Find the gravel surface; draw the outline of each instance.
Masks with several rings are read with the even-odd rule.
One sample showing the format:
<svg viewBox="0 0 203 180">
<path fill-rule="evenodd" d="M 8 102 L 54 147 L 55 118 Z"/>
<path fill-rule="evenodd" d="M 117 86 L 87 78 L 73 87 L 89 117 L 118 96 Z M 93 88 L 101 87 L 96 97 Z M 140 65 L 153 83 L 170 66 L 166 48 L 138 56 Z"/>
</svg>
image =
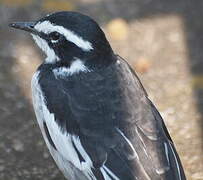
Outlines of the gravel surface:
<svg viewBox="0 0 203 180">
<path fill-rule="evenodd" d="M 150 97 L 161 113 L 170 132 L 182 161 L 186 174 L 188 180 L 203 180 L 203 86 L 203 25 L 202 21 L 203 13 L 203 0 L 172 0 L 168 1 L 160 0 L 93 0 L 59 1 L 47 0 L 42 2 L 38 0 L 31 0 L 27 1 L 23 0 L 2 0 L 0 3 L 0 63 L 0 180 L 53 180 L 64 179 L 51 158 L 41 136 L 33 111 L 30 95 L 30 80 L 33 72 L 44 57 L 28 35 L 19 31 L 14 31 L 6 27 L 8 23 L 14 21 L 21 21 L 38 19 L 49 12 L 56 11 L 60 9 L 76 10 L 82 12 L 91 16 L 98 21 L 104 30 L 114 50 L 128 61 L 136 70 Z"/>
</svg>

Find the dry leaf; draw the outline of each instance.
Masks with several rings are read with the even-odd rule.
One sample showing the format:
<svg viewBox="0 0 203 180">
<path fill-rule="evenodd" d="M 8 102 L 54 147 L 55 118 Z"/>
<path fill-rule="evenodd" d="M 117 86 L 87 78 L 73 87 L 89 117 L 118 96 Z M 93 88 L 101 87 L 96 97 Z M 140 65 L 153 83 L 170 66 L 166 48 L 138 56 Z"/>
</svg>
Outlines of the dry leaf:
<svg viewBox="0 0 203 180">
<path fill-rule="evenodd" d="M 135 66 L 136 71 L 141 72 L 139 73 L 144 73 L 148 71 L 151 66 L 151 62 L 146 58 L 145 57 L 141 57 L 136 61 Z"/>
</svg>

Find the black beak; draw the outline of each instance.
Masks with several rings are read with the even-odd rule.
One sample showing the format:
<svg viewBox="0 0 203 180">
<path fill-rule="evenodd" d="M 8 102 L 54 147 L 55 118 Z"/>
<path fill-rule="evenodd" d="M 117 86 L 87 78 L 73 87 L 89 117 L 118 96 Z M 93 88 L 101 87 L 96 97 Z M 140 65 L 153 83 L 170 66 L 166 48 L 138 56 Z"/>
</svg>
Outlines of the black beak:
<svg viewBox="0 0 203 180">
<path fill-rule="evenodd" d="M 35 29 L 34 28 L 35 22 L 15 22 L 8 25 L 10 26 L 10 27 L 26 31 L 31 33 L 34 34 L 38 35 L 40 33 Z"/>
</svg>

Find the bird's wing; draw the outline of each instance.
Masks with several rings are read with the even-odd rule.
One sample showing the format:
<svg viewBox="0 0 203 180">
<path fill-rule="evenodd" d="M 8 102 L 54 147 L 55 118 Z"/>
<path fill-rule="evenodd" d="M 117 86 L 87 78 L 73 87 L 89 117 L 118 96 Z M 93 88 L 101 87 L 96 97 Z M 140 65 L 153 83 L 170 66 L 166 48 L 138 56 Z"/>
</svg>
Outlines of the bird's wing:
<svg viewBox="0 0 203 180">
<path fill-rule="evenodd" d="M 127 144 L 133 147 L 133 151 L 137 154 L 138 158 L 134 158 L 133 162 L 128 160 L 128 154 L 131 158 L 131 153 L 127 154 L 125 159 L 124 149 L 120 148 L 115 150 L 124 160 L 132 170 L 135 176 L 140 177 L 137 179 L 165 179 L 184 180 L 185 178 L 184 172 L 181 163 L 169 134 L 166 128 L 162 118 L 156 108 L 153 104 L 148 98 L 147 94 L 142 85 L 139 79 L 135 73 L 127 63 L 119 57 L 118 58 L 121 63 L 119 72 L 123 72 L 119 78 L 124 80 L 120 83 L 124 86 L 122 91 L 126 92 L 126 98 L 129 97 L 128 103 L 132 102 L 132 106 L 128 107 L 131 113 L 131 118 L 126 118 L 121 120 L 126 123 L 120 126 L 120 133 L 125 137 Z M 127 74 L 128 74 L 126 78 L 122 78 Z M 130 119 L 130 124 L 128 121 Z"/>
<path fill-rule="evenodd" d="M 48 125 L 50 135 L 57 151 L 69 160 L 78 168 L 86 174 L 89 179 L 108 180 L 106 179 L 119 180 L 135 180 L 162 179 L 185 180 L 184 173 L 179 159 L 172 142 L 161 117 L 156 109 L 149 99 L 138 78 L 126 62 L 118 57 L 117 63 L 112 65 L 104 70 L 99 70 L 93 73 L 82 73 L 68 78 L 49 75 L 49 78 L 55 78 L 55 81 L 42 81 L 41 88 L 45 95 L 45 100 L 49 111 L 54 117 L 54 125 Z M 59 131 L 54 129 L 57 124 Z M 47 89 L 46 83 L 50 83 Z M 54 87 L 51 90 L 50 86 Z"/>
</svg>

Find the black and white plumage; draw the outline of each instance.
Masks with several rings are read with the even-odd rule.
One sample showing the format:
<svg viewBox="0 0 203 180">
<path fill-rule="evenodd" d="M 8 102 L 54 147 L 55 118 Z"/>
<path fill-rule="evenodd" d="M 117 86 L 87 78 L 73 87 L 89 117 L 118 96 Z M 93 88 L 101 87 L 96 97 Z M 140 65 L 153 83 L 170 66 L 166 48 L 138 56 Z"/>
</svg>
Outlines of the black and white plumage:
<svg viewBox="0 0 203 180">
<path fill-rule="evenodd" d="M 156 108 L 149 99 L 144 89 L 137 76 L 125 60 L 114 54 L 104 34 L 95 21 L 84 15 L 73 12 L 59 12 L 47 16 L 36 22 L 28 23 L 11 23 L 12 27 L 29 31 L 41 49 L 46 53 L 47 57 L 44 63 L 39 67 L 32 80 L 32 90 L 34 107 L 38 122 L 44 138 L 50 152 L 65 177 L 70 180 L 186 180 L 184 172 L 180 161 L 168 132 L 160 115 Z"/>
</svg>

